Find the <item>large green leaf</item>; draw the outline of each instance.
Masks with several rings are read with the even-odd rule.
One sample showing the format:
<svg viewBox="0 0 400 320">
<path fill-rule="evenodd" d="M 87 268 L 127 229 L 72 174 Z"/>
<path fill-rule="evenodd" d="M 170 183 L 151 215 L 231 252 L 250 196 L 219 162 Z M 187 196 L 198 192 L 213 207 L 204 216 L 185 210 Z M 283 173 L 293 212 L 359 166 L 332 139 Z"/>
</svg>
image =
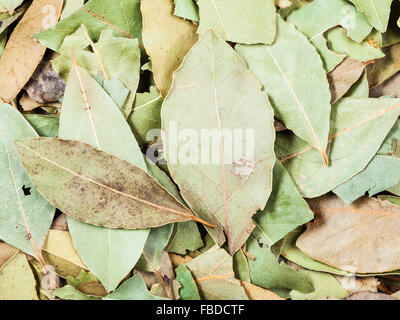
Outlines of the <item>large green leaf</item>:
<svg viewBox="0 0 400 320">
<path fill-rule="evenodd" d="M 223 249 L 216 245 L 196 258 L 186 263 L 186 266 L 192 274 L 200 293 L 201 299 L 212 300 L 248 300 L 247 296 L 239 280 L 235 279 L 232 264 L 232 257 Z"/>
<path fill-rule="evenodd" d="M 73 14 L 57 23 L 54 27 L 47 29 L 37 34 L 36 38 L 47 47 L 57 52 L 66 36 L 73 34 L 84 23 L 91 37 L 97 41 L 100 36 L 101 31 L 108 29 L 113 31 L 114 36 L 124 36 L 130 38 L 138 38 L 141 42 L 142 23 L 140 11 L 140 0 L 121 0 L 117 1 L 111 0 L 89 0 L 85 6 Z"/>
<path fill-rule="evenodd" d="M 274 41 L 276 30 L 276 18 L 274 0 L 254 0 L 250 1 L 244 0 L 237 0 L 233 1 L 227 0 L 198 0 L 200 20 L 198 32 L 201 36 L 211 29 L 224 40 L 238 43 L 251 44 L 263 43 L 270 44 Z"/>
<path fill-rule="evenodd" d="M 33 182 L 43 195 L 65 213 L 75 219 L 98 226 L 122 229 L 142 229 L 160 226 L 171 223 L 194 220 L 206 223 L 209 227 L 214 226 L 195 216 L 185 207 L 181 204 L 143 170 L 126 161 L 94 148 L 90 145 L 78 141 L 49 138 L 16 140 L 15 145 L 23 164 Z M 81 161 L 83 154 L 86 161 Z M 54 180 L 55 175 L 58 179 Z"/>
<path fill-rule="evenodd" d="M 275 136 L 273 121 L 273 112 L 266 95 L 255 78 L 246 68 L 245 64 L 229 45 L 209 30 L 188 54 L 179 70 L 175 73 L 173 86 L 162 107 L 162 122 L 164 146 L 170 172 L 181 191 L 182 196 L 196 214 L 216 224 L 224 229 L 228 239 L 230 253 L 233 255 L 246 241 L 254 226 L 250 217 L 259 209 L 264 209 L 272 187 L 272 169 L 276 158 L 272 149 Z M 218 233 L 211 231 L 214 238 L 220 245 L 225 241 L 220 228 Z M 234 153 L 232 149 L 233 140 L 229 141 L 229 135 L 233 138 L 234 133 L 240 135 Z M 182 136 L 190 131 L 189 142 L 175 140 L 178 133 Z M 245 155 L 241 154 L 245 148 L 239 149 L 244 144 L 247 151 Z M 214 146 L 210 155 L 210 138 Z M 205 139 L 197 141 L 202 136 L 206 135 Z"/>
<path fill-rule="evenodd" d="M 330 71 L 344 59 L 345 55 L 336 53 L 328 49 L 324 33 L 335 26 L 340 25 L 347 30 L 347 36 L 356 42 L 360 42 L 371 32 L 372 28 L 367 19 L 363 14 L 357 12 L 355 8 L 348 2 L 344 0 L 314 0 L 314 1 L 291 13 L 288 17 L 288 21 L 294 24 L 296 28 L 305 34 L 311 42 L 317 49 L 323 60 L 326 70 Z"/>
<path fill-rule="evenodd" d="M 387 29 L 389 19 L 390 11 L 391 4 L 393 0 L 350 0 L 356 7 L 359 11 L 365 14 L 370 22 L 375 28 L 381 32 L 385 32 Z"/>
<path fill-rule="evenodd" d="M 317 151 L 289 132 L 278 133 L 275 151 L 278 157 L 290 174 L 301 194 L 309 199 L 325 194 L 353 177 L 364 169 L 376 153 L 400 114 L 400 101 L 396 99 L 384 98 L 379 99 L 357 98 L 344 98 L 337 103 L 332 110 L 331 121 L 331 130 L 328 149 L 329 165 L 327 166 L 319 159 Z"/>
<path fill-rule="evenodd" d="M 13 145 L 13 141 L 17 139 L 29 138 L 39 136 L 19 112 L 8 104 L 0 104 L 1 117 L 0 118 L 0 131 L 1 135 L 0 148 L 0 173 L 1 177 L 0 196 L 1 200 L 0 211 L 0 238 L 4 241 L 33 256 L 40 258 L 40 252 L 46 236 L 54 216 L 55 208 L 44 199 L 35 188 L 30 181 L 18 157 L 18 155 Z"/>
<path fill-rule="evenodd" d="M 294 183 L 286 171 L 278 161 L 275 165 L 273 173 L 273 186 L 271 195 L 264 210 L 256 214 L 253 218 L 260 230 L 268 241 L 268 247 L 280 240 L 297 227 L 306 223 L 313 219 L 314 217 L 307 204 L 298 192 Z"/>
<path fill-rule="evenodd" d="M 374 157 L 364 170 L 343 184 L 334 189 L 333 192 L 335 193 L 345 201 L 350 203 L 362 196 L 367 192 L 370 197 L 389 188 L 400 183 L 400 155 L 398 149 L 398 145 L 400 138 L 400 130 L 399 123 L 397 122 Z"/>
<path fill-rule="evenodd" d="M 244 59 L 252 72 L 256 75 L 263 85 L 270 98 L 275 111 L 276 117 L 283 121 L 287 128 L 291 129 L 294 133 L 317 149 L 325 159 L 329 128 L 330 102 L 331 98 L 326 73 L 322 66 L 321 60 L 315 49 L 309 42 L 306 37 L 296 30 L 293 26 L 278 17 L 278 29 L 275 43 L 271 46 L 259 45 L 248 46 L 238 45 L 234 48 Z"/>
</svg>

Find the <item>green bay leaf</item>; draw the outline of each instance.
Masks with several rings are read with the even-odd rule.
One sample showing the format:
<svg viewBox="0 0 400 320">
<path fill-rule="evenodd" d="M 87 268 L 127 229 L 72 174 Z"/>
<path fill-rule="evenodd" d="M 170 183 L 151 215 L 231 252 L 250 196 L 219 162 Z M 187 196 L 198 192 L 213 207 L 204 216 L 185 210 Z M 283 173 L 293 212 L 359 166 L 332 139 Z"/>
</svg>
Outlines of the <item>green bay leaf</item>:
<svg viewBox="0 0 400 320">
<path fill-rule="evenodd" d="M 318 150 L 325 160 L 329 129 L 330 103 L 331 98 L 326 73 L 322 66 L 322 62 L 314 47 L 310 44 L 306 37 L 296 30 L 293 26 L 278 17 L 278 28 L 276 40 L 272 46 L 260 45 L 247 46 L 238 44 L 235 49 L 248 65 L 249 69 L 255 74 L 264 87 L 270 98 L 275 111 L 275 116 L 284 123 L 287 128 Z M 300 56 L 298 52 L 304 53 Z M 301 65 L 301 71 L 298 70 Z"/>
<path fill-rule="evenodd" d="M 246 44 L 255 44 L 259 43 L 270 44 L 274 41 L 276 30 L 276 18 L 274 0 L 251 0 L 253 1 L 239 0 L 232 1 L 226 0 L 198 0 L 200 21 L 198 32 L 201 35 L 205 34 L 211 28 L 218 36 L 227 41 Z"/>
<path fill-rule="evenodd" d="M 0 120 L 0 131 L 1 135 L 0 148 L 0 173 L 2 180 L 0 191 L 1 204 L 0 207 L 0 238 L 4 241 L 33 256 L 40 259 L 40 252 L 53 219 L 55 208 L 47 202 L 31 183 L 18 157 L 18 154 L 13 145 L 14 140 L 19 139 L 38 137 L 38 135 L 30 125 L 18 111 L 9 105 L 5 104 L 0 104 L 1 115 Z M 27 192 L 26 196 L 24 190 Z"/>
<path fill-rule="evenodd" d="M 328 150 L 329 165 L 328 166 L 318 159 L 318 152 L 289 132 L 278 133 L 275 152 L 291 176 L 300 192 L 304 197 L 313 198 L 320 196 L 332 190 L 341 184 L 347 181 L 364 169 L 376 153 L 400 114 L 400 103 L 398 99 L 382 98 L 378 99 L 360 98 L 343 98 L 332 108 L 331 123 L 331 129 Z"/>
</svg>

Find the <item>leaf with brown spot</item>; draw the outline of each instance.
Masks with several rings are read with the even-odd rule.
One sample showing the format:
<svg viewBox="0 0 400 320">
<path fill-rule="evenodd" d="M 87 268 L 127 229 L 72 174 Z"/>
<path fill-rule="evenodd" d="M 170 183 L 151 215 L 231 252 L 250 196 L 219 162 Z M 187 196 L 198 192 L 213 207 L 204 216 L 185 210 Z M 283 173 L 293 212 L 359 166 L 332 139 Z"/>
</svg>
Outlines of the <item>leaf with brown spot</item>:
<svg viewBox="0 0 400 320">
<path fill-rule="evenodd" d="M 96 149 L 90 145 L 78 141 L 49 138 L 17 140 L 15 145 L 27 173 L 40 192 L 53 204 L 66 214 L 77 220 L 98 226 L 102 226 L 116 229 L 142 229 L 159 226 L 171 223 L 194 220 L 211 225 L 197 217 L 179 202 L 144 171 L 126 161 Z"/>
<path fill-rule="evenodd" d="M 301 250 L 314 259 L 339 269 L 355 273 L 382 273 L 400 269 L 400 248 L 398 244 L 400 240 L 400 208 L 386 201 L 380 201 L 376 199 L 363 197 L 352 204 L 348 205 L 338 197 L 331 195 L 328 195 L 308 202 L 316 217 L 315 222 L 309 225 L 308 229 L 298 238 L 296 244 Z"/>
<path fill-rule="evenodd" d="M 22 89 L 36 69 L 44 55 L 46 48 L 32 36 L 36 33 L 43 30 L 50 23 L 57 22 L 61 12 L 63 0 L 34 0 L 24 16 L 15 29 L 7 43 L 3 54 L 0 60 L 0 98 L 9 103 Z"/>
</svg>

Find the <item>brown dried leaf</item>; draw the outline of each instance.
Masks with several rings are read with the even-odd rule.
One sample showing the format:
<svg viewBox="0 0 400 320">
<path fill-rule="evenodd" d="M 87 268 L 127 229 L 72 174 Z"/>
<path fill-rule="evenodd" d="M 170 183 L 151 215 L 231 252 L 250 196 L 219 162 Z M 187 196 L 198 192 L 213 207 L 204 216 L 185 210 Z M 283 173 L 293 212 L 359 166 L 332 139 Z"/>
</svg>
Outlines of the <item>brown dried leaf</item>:
<svg viewBox="0 0 400 320">
<path fill-rule="evenodd" d="M 397 299 L 389 295 L 382 293 L 375 293 L 367 291 L 362 291 L 355 293 L 349 297 L 344 300 L 397 300 Z"/>
<path fill-rule="evenodd" d="M 5 50 L 0 60 L 0 98 L 8 103 L 19 93 L 28 81 L 43 58 L 46 48 L 35 39 L 34 35 L 57 22 L 61 12 L 63 4 L 63 0 L 34 0 L 24 16 L 16 27 L 7 43 Z"/>
<path fill-rule="evenodd" d="M 399 245 L 400 237 L 400 207 L 385 201 L 364 197 L 349 205 L 336 196 L 328 195 L 308 201 L 316 217 L 314 223 L 309 224 L 307 229 L 297 240 L 296 245 L 309 256 L 316 260 L 345 271 L 356 273 L 382 273 L 400 269 L 400 249 Z"/>
<path fill-rule="evenodd" d="M 371 89 L 370 93 L 371 97 L 375 97 L 377 98 L 383 96 L 391 96 L 393 95 L 400 99 L 400 72 L 399 72 L 393 76 L 380 85 L 375 87 Z"/>
<path fill-rule="evenodd" d="M 381 84 L 392 76 L 400 70 L 400 43 L 394 45 L 382 49 L 385 54 L 384 58 L 376 60 L 374 64 L 372 64 L 367 67 L 368 81 L 371 89 Z"/>
<path fill-rule="evenodd" d="M 333 70 L 327 74 L 332 98 L 331 102 L 332 104 L 336 102 L 347 93 L 347 92 L 351 87 L 360 77 L 366 65 L 367 64 L 351 58 L 347 58 Z"/>
</svg>

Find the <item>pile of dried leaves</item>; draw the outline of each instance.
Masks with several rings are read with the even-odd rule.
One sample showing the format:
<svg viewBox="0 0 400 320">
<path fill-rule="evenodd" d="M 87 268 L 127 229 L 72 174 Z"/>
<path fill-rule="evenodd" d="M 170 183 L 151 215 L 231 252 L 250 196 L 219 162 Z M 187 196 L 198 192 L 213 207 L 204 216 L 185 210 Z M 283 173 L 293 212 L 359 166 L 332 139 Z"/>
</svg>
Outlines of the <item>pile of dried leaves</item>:
<svg viewBox="0 0 400 320">
<path fill-rule="evenodd" d="M 111 299 L 400 299 L 400 124 L 400 29 L 398 0 L 61 0 L 0 0 L 0 247 L 0 299 L 63 299 L 88 300 Z"/>
</svg>

